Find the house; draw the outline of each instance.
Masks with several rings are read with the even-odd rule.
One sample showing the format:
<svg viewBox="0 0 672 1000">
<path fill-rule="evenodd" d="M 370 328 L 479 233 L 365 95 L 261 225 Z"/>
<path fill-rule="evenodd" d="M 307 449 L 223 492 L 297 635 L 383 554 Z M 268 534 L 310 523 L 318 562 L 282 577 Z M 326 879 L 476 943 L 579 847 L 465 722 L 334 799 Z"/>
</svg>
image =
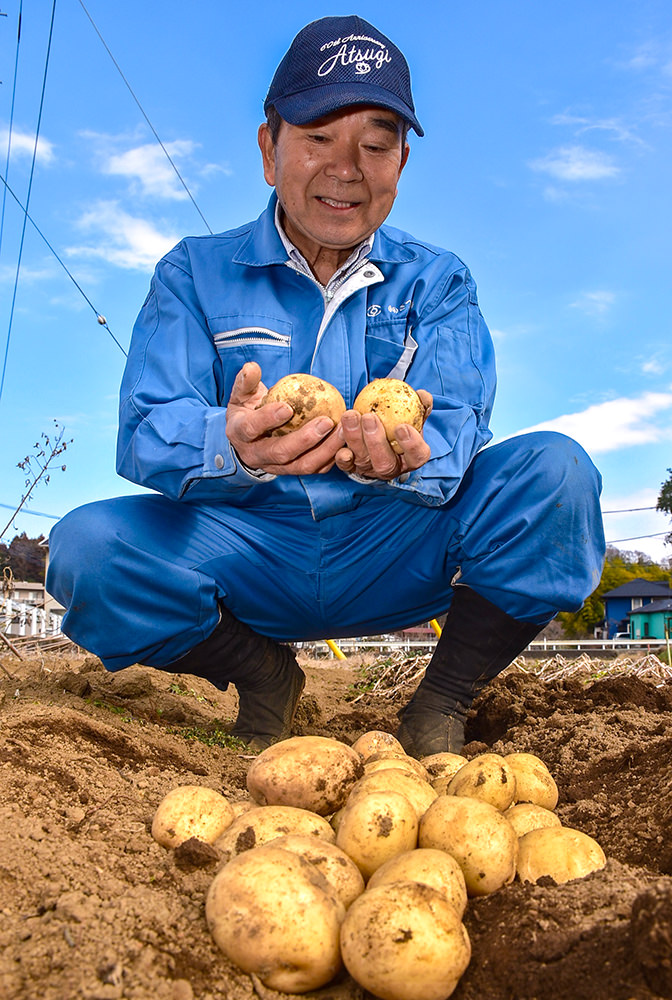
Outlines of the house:
<svg viewBox="0 0 672 1000">
<path fill-rule="evenodd" d="M 602 595 L 601 599 L 605 608 L 605 628 L 607 637 L 612 638 L 619 632 L 630 634 L 630 613 L 653 602 L 664 601 L 672 598 L 672 590 L 667 583 L 636 578 Z"/>
<path fill-rule="evenodd" d="M 664 640 L 672 637 L 672 597 L 671 599 L 655 600 L 629 612 L 630 624 L 630 635 L 637 639 L 650 639 Z"/>
</svg>

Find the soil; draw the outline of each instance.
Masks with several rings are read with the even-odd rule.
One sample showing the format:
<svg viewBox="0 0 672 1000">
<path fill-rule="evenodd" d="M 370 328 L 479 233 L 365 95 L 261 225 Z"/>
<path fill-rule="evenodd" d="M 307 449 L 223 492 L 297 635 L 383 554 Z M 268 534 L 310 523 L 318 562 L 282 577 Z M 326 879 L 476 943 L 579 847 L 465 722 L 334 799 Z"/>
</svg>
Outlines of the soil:
<svg viewBox="0 0 672 1000">
<path fill-rule="evenodd" d="M 97 660 L 76 650 L 55 655 L 2 656 L 0 692 L 0 996 L 13 1000 L 274 1000 L 284 998 L 231 965 L 213 943 L 204 918 L 204 898 L 219 862 L 216 850 L 193 842 L 185 849 L 165 850 L 149 834 L 154 810 L 165 793 L 177 784 L 202 784 L 222 791 L 233 800 L 245 798 L 249 755 L 213 743 L 224 722 L 236 714 L 235 690 L 223 694 L 201 679 L 135 667 L 108 675 Z M 672 680 L 617 673 L 595 680 L 595 669 L 549 680 L 523 668 L 511 667 L 482 694 L 469 720 L 465 753 L 529 751 L 545 760 L 561 789 L 557 811 L 563 823 L 596 837 L 609 858 L 605 869 L 569 883 L 512 884 L 491 895 L 470 901 L 465 919 L 473 950 L 472 960 L 453 995 L 456 1000 L 644 1000 L 672 997 Z M 368 729 L 397 730 L 396 712 L 409 692 L 391 697 L 368 693 L 352 704 L 352 687 L 360 678 L 361 661 L 305 660 L 308 682 L 295 725 L 295 733 L 327 735 L 350 743 Z M 310 997 L 322 1000 L 363 1000 L 370 996 L 345 975 Z"/>
</svg>

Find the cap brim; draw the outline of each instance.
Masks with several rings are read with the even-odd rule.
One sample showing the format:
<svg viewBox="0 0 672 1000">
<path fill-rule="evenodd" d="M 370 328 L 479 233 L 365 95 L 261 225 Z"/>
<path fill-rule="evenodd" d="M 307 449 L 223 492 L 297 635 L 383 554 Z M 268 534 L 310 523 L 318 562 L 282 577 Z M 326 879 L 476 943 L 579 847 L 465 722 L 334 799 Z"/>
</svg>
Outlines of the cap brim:
<svg viewBox="0 0 672 1000">
<path fill-rule="evenodd" d="M 415 115 L 405 103 L 385 89 L 371 84 L 328 84 L 291 95 L 274 99 L 266 99 L 265 108 L 271 103 L 285 121 L 294 125 L 303 125 L 347 106 L 362 104 L 385 108 L 396 113 L 413 128 L 420 137 L 425 133 Z"/>
</svg>

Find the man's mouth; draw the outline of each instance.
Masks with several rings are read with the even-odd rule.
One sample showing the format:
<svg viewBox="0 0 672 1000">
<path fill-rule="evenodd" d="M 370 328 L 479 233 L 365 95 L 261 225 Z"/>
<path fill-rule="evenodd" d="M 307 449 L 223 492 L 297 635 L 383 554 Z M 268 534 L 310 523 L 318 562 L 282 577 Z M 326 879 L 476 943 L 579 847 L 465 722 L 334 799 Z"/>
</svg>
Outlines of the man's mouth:
<svg viewBox="0 0 672 1000">
<path fill-rule="evenodd" d="M 317 200 L 331 207 L 338 209 L 347 209 L 355 207 L 359 204 L 358 202 L 346 201 L 342 201 L 326 197 L 318 196 Z"/>
</svg>

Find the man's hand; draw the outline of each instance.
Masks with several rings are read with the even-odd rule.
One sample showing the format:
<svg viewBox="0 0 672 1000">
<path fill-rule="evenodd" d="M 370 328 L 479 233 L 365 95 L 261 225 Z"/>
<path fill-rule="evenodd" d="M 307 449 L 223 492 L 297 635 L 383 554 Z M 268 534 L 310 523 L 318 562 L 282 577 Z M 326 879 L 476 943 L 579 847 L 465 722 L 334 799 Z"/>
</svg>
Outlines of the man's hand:
<svg viewBox="0 0 672 1000">
<path fill-rule="evenodd" d="M 315 418 L 297 430 L 282 436 L 272 437 L 270 432 L 288 422 L 294 412 L 288 403 L 270 403 L 258 407 L 268 390 L 261 380 L 261 368 L 256 362 L 246 363 L 236 377 L 228 404 L 226 429 L 227 437 L 242 462 L 250 469 L 276 475 L 305 475 L 327 472 L 333 467 L 335 454 L 342 445 L 342 439 L 335 430 L 334 421 L 325 416 Z"/>
<path fill-rule="evenodd" d="M 420 467 L 427 462 L 430 456 L 430 450 L 421 433 L 408 424 L 401 424 L 395 431 L 396 440 L 403 449 L 402 455 L 397 454 L 389 444 L 382 424 L 375 413 L 361 414 L 354 410 L 348 410 L 341 419 L 341 432 L 345 446 L 336 453 L 335 464 L 344 472 L 381 480 L 390 480 Z M 417 390 L 425 409 L 425 419 L 429 416 L 433 404 L 432 395 L 424 390 Z"/>
</svg>

